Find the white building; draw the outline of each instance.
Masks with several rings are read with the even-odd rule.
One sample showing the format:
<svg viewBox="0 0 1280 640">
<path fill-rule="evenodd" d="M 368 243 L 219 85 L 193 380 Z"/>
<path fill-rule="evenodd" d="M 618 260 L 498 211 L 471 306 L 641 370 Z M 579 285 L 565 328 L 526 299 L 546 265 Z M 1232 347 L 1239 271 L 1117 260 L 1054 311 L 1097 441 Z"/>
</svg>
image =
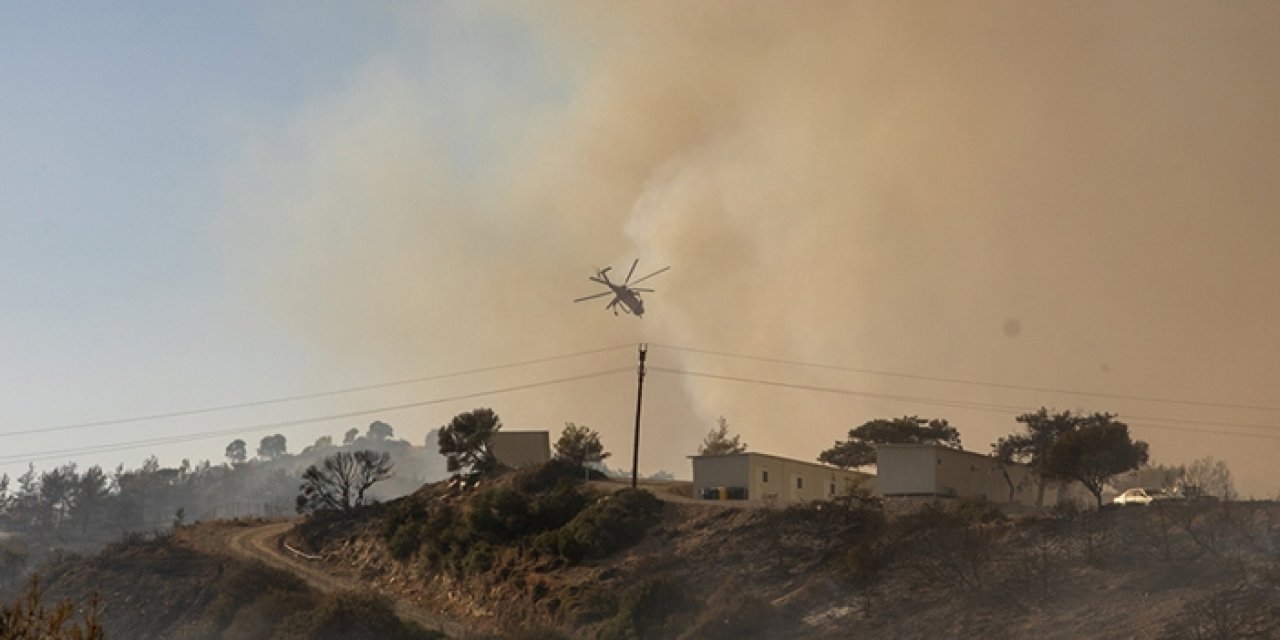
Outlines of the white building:
<svg viewBox="0 0 1280 640">
<path fill-rule="evenodd" d="M 518 468 L 543 464 L 550 460 L 550 440 L 548 431 L 504 431 L 500 430 L 491 436 L 489 443 L 490 450 L 502 465 L 512 468 Z"/>
<path fill-rule="evenodd" d="M 905 497 L 968 497 L 983 498 L 998 503 L 1036 506 L 1041 497 L 1041 478 L 1030 467 L 1020 464 L 1001 465 L 989 455 L 955 449 L 936 444 L 887 444 L 876 446 L 878 492 L 886 498 Z M 1069 499 L 1088 505 L 1093 498 L 1079 482 L 1046 480 L 1040 505 L 1047 507 Z"/>
<path fill-rule="evenodd" d="M 855 485 L 874 489 L 874 477 L 867 474 L 815 463 L 800 461 L 762 453 L 746 452 L 745 453 L 709 456 L 691 456 L 693 471 L 693 497 L 698 498 L 727 499 L 792 503 L 828 499 L 840 495 L 848 495 Z"/>
</svg>

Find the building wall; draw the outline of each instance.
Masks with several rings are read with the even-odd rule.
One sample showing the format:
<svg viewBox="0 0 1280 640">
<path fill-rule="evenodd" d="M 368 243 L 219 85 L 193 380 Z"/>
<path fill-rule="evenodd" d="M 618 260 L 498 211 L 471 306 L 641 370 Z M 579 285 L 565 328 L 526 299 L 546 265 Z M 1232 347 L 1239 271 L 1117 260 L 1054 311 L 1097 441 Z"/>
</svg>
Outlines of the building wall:
<svg viewBox="0 0 1280 640">
<path fill-rule="evenodd" d="M 993 476 L 994 460 L 988 456 L 939 446 L 931 449 L 937 460 L 935 478 L 938 493 L 942 495 L 951 495 L 967 497 L 990 498 L 990 480 L 1004 481 L 997 475 Z"/>
<path fill-rule="evenodd" d="M 693 459 L 693 495 L 696 499 L 701 497 L 705 489 L 713 487 L 749 487 L 749 461 L 746 455 L 727 455 L 725 456 L 715 456 L 697 457 Z M 753 495 L 754 491 L 748 488 L 748 498 Z"/>
<path fill-rule="evenodd" d="M 499 431 L 492 436 L 489 443 L 490 449 L 499 462 L 511 468 L 517 468 L 542 464 L 550 460 L 550 450 L 549 431 Z"/>
<path fill-rule="evenodd" d="M 889 496 L 936 495 L 939 491 L 937 475 L 938 460 L 931 447 L 907 446 L 881 446 L 876 448 L 877 462 L 877 486 L 881 495 Z"/>
<path fill-rule="evenodd" d="M 756 453 L 746 453 L 721 456 L 693 456 L 694 497 L 700 497 L 707 487 L 746 487 L 748 500 L 790 503 L 826 499 L 839 495 L 848 495 L 853 486 L 859 484 L 874 491 L 873 479 L 869 475 L 822 465 Z"/>
<path fill-rule="evenodd" d="M 929 444 L 925 445 L 882 445 L 877 447 L 877 480 L 881 493 L 886 496 L 924 496 L 928 495 L 983 498 L 999 503 L 1009 503 L 1036 507 L 1041 479 L 1030 467 L 1021 464 L 999 465 L 988 455 Z M 1048 507 L 1068 499 L 1082 502 L 1091 496 L 1078 482 L 1047 480 L 1041 506 Z M 1013 484 L 1012 500 L 1009 484 Z"/>
</svg>

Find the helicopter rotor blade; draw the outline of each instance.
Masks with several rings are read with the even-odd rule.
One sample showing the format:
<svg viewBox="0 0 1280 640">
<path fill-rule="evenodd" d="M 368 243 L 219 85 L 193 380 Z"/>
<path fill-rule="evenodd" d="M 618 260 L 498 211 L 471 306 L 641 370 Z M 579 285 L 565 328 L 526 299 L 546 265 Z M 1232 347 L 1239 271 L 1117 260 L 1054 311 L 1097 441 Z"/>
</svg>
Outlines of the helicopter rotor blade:
<svg viewBox="0 0 1280 640">
<path fill-rule="evenodd" d="M 612 290 L 604 292 L 579 298 L 575 299 L 573 302 L 577 303 L 580 302 L 597 298 L 613 294 Z"/>
<path fill-rule="evenodd" d="M 630 278 L 634 273 L 635 269 L 638 264 L 638 257 L 633 262 L 633 263 L 624 281 L 624 286 L 630 282 Z"/>
<path fill-rule="evenodd" d="M 668 266 L 647 275 L 638 279 L 630 284 L 638 284 L 643 281 L 655 276 L 668 270 L 672 267 Z"/>
<path fill-rule="evenodd" d="M 608 286 L 610 286 L 610 283 L 597 277 L 589 277 L 588 279 L 595 282 Z"/>
<path fill-rule="evenodd" d="M 634 291 L 643 292 L 653 292 L 654 290 L 655 289 L 647 288 L 640 288 L 630 287 L 630 290 Z"/>
</svg>

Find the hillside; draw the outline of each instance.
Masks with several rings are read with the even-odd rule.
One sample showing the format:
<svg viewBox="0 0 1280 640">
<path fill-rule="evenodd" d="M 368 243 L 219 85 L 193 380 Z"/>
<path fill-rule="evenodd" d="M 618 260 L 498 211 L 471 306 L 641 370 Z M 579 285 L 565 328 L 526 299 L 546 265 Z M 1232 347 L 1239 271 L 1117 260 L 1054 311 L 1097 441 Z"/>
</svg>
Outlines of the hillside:
<svg viewBox="0 0 1280 640">
<path fill-rule="evenodd" d="M 890 517 L 876 502 L 826 503 L 778 510 L 750 509 L 673 499 L 659 502 L 647 532 L 630 547 L 607 532 L 607 519 L 583 511 L 554 529 L 556 503 L 568 501 L 565 486 L 525 474 L 467 492 L 436 485 L 348 520 L 311 519 L 293 530 L 289 540 L 318 557 L 329 570 L 361 577 L 392 597 L 410 599 L 469 622 L 469 628 L 499 635 L 515 629 L 552 629 L 568 637 L 869 637 L 930 638 L 947 636 L 1077 638 L 1196 638 L 1200 625 L 1266 635 L 1280 633 L 1280 601 L 1276 597 L 1280 507 L 1265 503 L 1172 503 L 1158 507 L 1058 513 L 1051 517 L 1008 519 L 980 502 L 924 507 L 915 513 Z M 566 538 L 620 548 L 601 558 L 555 546 Z M 578 487 L 592 507 L 620 501 L 628 489 L 611 496 Z M 636 514 L 619 514 L 622 532 L 635 525 Z"/>
<path fill-rule="evenodd" d="M 331 593 L 308 596 L 313 612 L 351 599 L 340 592 L 348 584 L 385 597 L 378 611 L 422 611 L 448 621 L 452 637 L 732 638 L 969 637 L 996 638 L 1183 638 L 1276 637 L 1280 632 L 1280 506 L 1269 503 L 1180 503 L 1010 519 L 981 502 L 922 506 L 909 513 L 888 514 L 875 500 L 814 504 L 784 509 L 744 508 L 628 489 L 622 484 L 579 482 L 576 470 L 547 466 L 464 489 L 437 482 L 407 497 L 346 515 L 324 514 L 289 525 L 204 524 L 186 528 L 168 540 L 115 546 L 95 558 L 65 560 L 44 570 L 55 594 L 84 599 L 93 588 L 102 591 L 109 621 L 146 620 L 115 627 L 115 637 L 247 637 L 227 631 L 279 606 L 280 595 L 261 601 L 240 599 L 243 572 L 264 572 L 272 593 L 296 594 L 318 587 Z M 274 569 L 221 558 L 208 547 L 238 528 L 283 536 L 297 554 L 271 547 L 283 560 Z M 174 629 L 198 629 L 207 635 L 173 635 Z"/>
<path fill-rule="evenodd" d="M 348 592 L 322 593 L 290 573 L 225 554 L 209 553 L 193 542 L 197 526 L 169 535 L 150 537 L 135 536 L 108 546 L 93 557 L 67 556 L 46 564 L 39 570 L 47 601 L 67 599 L 81 607 L 97 592 L 102 602 L 101 620 L 108 638 L 146 638 L 292 640 L 364 639 L 369 640 L 428 640 L 442 636 L 397 619 L 388 600 L 365 593 Z"/>
</svg>

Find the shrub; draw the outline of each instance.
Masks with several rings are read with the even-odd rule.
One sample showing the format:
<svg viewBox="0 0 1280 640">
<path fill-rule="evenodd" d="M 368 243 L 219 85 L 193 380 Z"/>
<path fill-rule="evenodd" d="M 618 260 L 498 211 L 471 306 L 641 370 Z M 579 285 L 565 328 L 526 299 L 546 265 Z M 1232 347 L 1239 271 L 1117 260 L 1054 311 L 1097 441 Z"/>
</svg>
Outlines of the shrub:
<svg viewBox="0 0 1280 640">
<path fill-rule="evenodd" d="M 482 540 L 472 545 L 463 559 L 461 567 L 464 574 L 472 574 L 481 573 L 488 570 L 493 565 L 493 551 L 491 546 Z"/>
<path fill-rule="evenodd" d="M 406 522 L 398 526 L 387 541 L 388 548 L 393 557 L 402 560 L 409 557 L 418 550 L 421 544 L 420 532 L 421 528 L 421 522 Z"/>
<path fill-rule="evenodd" d="M 522 534 L 532 529 L 532 521 L 528 496 L 514 489 L 507 487 L 494 487 L 476 493 L 471 499 L 467 520 L 472 531 L 480 538 L 495 542 L 504 542 L 516 539 Z"/>
<path fill-rule="evenodd" d="M 540 493 L 556 487 L 566 481 L 572 483 L 578 481 L 583 475 L 583 469 L 578 465 L 565 459 L 555 458 L 541 465 L 518 470 L 515 474 L 512 484 L 518 491 L 529 494 Z"/>
<path fill-rule="evenodd" d="M 536 482 L 531 481 L 524 486 L 537 487 L 537 493 L 527 493 L 515 487 L 520 482 L 513 482 L 513 487 L 496 487 L 479 492 L 471 498 L 468 523 L 472 531 L 482 539 L 497 543 L 508 542 L 562 527 L 580 513 L 587 504 L 587 499 L 577 489 L 572 481 L 562 478 L 549 485 L 542 481 L 549 478 L 541 478 Z M 550 467 L 550 463 L 538 469 Z"/>
<path fill-rule="evenodd" d="M 588 498 L 578 491 L 572 482 L 561 478 L 554 487 L 535 496 L 532 507 L 532 524 L 535 531 L 539 533 L 543 531 L 560 528 L 569 522 L 587 506 Z"/>
<path fill-rule="evenodd" d="M 681 639 L 731 640 L 754 637 L 769 637 L 768 629 L 776 622 L 775 610 L 769 602 L 757 595 L 750 593 L 740 585 L 740 581 L 730 578 L 707 598 L 706 606 L 697 616 L 687 630 L 680 635 Z"/>
<path fill-rule="evenodd" d="M 580 626 L 607 619 L 617 611 L 619 603 L 617 597 L 613 592 L 592 586 L 577 591 L 571 595 L 564 607 L 568 614 L 569 621 L 576 626 Z"/>
<path fill-rule="evenodd" d="M 284 631 L 276 633 L 274 637 L 283 640 L 435 640 L 445 638 L 443 634 L 408 624 L 398 618 L 389 602 L 383 597 L 363 593 L 347 592 L 348 593 L 326 595 L 313 609 L 294 613 L 286 618 L 280 626 Z"/>
<path fill-rule="evenodd" d="M 901 517 L 896 522 L 893 544 L 903 560 L 904 565 L 914 571 L 927 583 L 948 585 L 967 593 L 975 593 L 981 590 L 992 558 L 995 534 L 991 528 L 980 524 L 981 514 L 968 509 L 949 509 L 942 505 L 935 504 L 926 506 L 916 513 Z"/>
<path fill-rule="evenodd" d="M 536 546 L 545 551 L 553 552 L 572 562 L 579 562 L 585 559 L 605 557 L 639 540 L 647 529 L 657 520 L 662 508 L 662 503 L 648 491 L 641 489 L 624 489 L 584 509 L 560 529 L 545 533 L 536 540 Z"/>
<path fill-rule="evenodd" d="M 82 612 L 83 622 L 74 620 L 74 607 L 71 602 L 65 600 L 50 607 L 44 602 L 38 577 L 33 576 L 26 593 L 16 598 L 11 604 L 0 602 L 0 638 L 38 638 L 42 640 L 101 640 L 105 637 L 103 629 L 98 620 L 101 608 L 96 594 L 87 610 Z"/>
<path fill-rule="evenodd" d="M 599 637 L 603 640 L 626 640 L 655 637 L 671 637 L 674 625 L 668 623 L 672 618 L 688 610 L 692 604 L 689 598 L 675 585 L 662 579 L 652 578 L 638 584 L 625 592 L 620 600 L 618 613 L 602 629 Z"/>
</svg>

